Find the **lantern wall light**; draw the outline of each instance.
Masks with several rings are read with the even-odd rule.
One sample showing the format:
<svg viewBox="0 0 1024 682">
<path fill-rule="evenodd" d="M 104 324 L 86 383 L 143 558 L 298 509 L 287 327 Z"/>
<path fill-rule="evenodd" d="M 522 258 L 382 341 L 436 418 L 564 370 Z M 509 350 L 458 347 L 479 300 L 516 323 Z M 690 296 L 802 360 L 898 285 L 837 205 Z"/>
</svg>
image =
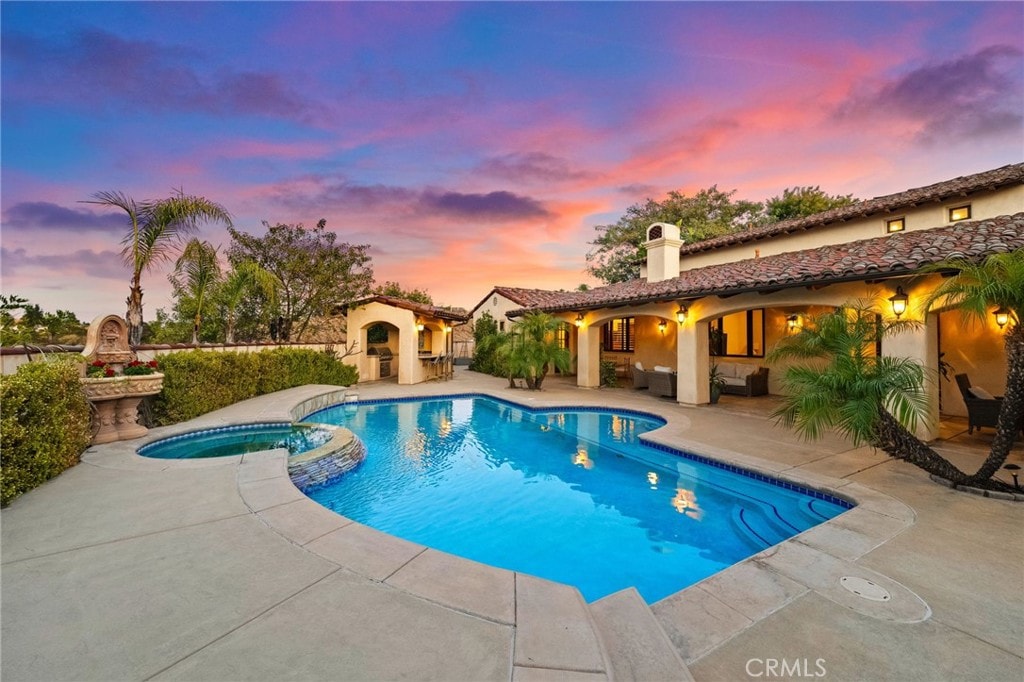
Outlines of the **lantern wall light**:
<svg viewBox="0 0 1024 682">
<path fill-rule="evenodd" d="M 901 286 L 898 286 L 895 294 L 887 300 L 891 303 L 893 312 L 898 320 L 906 310 L 909 298 Z"/>
<path fill-rule="evenodd" d="M 667 322 L 664 320 L 660 320 L 658 323 L 658 329 L 660 334 L 665 334 L 667 327 Z"/>
<path fill-rule="evenodd" d="M 802 324 L 800 316 L 796 314 L 791 314 L 786 319 L 786 324 L 788 332 L 793 333 L 797 332 L 802 328 Z"/>
<path fill-rule="evenodd" d="M 688 311 L 687 307 L 681 303 L 678 310 L 676 312 L 676 320 L 681 326 L 685 321 L 687 317 Z"/>
<path fill-rule="evenodd" d="M 1000 307 L 992 314 L 995 316 L 996 322 L 1000 329 L 1003 329 L 1009 320 L 1009 311 L 1004 307 Z"/>
<path fill-rule="evenodd" d="M 575 327 L 582 328 L 584 324 L 584 316 L 582 312 L 577 315 L 575 322 Z"/>
<path fill-rule="evenodd" d="M 417 322 L 416 327 L 419 332 L 420 332 L 424 331 L 425 327 L 424 323 L 420 320 L 418 318 Z"/>
</svg>

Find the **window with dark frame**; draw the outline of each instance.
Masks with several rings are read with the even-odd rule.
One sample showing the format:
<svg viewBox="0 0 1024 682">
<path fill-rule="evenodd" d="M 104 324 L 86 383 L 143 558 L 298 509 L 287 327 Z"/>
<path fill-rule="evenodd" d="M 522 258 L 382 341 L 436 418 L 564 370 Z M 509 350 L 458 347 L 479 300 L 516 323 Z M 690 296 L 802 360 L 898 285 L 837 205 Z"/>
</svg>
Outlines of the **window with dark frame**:
<svg viewBox="0 0 1024 682">
<path fill-rule="evenodd" d="M 949 221 L 952 222 L 967 220 L 971 218 L 971 204 L 952 207 L 948 210 Z"/>
<path fill-rule="evenodd" d="M 764 308 L 758 308 L 734 313 L 712 320 L 709 325 L 709 345 L 711 354 L 730 357 L 760 358 L 765 356 L 764 329 Z"/>
<path fill-rule="evenodd" d="M 635 348 L 635 330 L 634 317 L 612 319 L 602 327 L 604 350 L 611 352 L 633 352 Z"/>
<path fill-rule="evenodd" d="M 905 230 L 905 218 L 902 217 L 886 220 L 886 233 L 893 233 L 900 232 Z"/>
</svg>

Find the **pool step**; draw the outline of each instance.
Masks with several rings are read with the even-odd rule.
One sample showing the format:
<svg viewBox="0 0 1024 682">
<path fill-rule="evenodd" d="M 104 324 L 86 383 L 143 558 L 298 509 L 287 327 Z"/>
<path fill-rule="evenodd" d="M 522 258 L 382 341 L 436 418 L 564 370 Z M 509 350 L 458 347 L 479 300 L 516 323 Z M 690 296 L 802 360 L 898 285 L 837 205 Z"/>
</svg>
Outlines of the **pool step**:
<svg viewBox="0 0 1024 682">
<path fill-rule="evenodd" d="M 735 504 L 731 513 L 731 520 L 734 528 L 754 546 L 759 550 L 775 545 L 791 536 L 795 533 L 783 528 L 763 511 L 752 505 Z"/>
<path fill-rule="evenodd" d="M 608 674 L 609 665 L 588 606 L 576 588 L 516 572 L 515 583 L 516 630 L 514 652 L 514 679 L 558 679 L 578 673 L 588 673 L 596 679 Z"/>
<path fill-rule="evenodd" d="M 617 682 L 637 681 L 644 682 L 655 680 L 692 681 L 693 678 L 678 652 L 645 602 L 635 588 L 627 588 L 593 603 L 589 607 L 597 630 L 610 660 L 611 678 Z"/>
</svg>

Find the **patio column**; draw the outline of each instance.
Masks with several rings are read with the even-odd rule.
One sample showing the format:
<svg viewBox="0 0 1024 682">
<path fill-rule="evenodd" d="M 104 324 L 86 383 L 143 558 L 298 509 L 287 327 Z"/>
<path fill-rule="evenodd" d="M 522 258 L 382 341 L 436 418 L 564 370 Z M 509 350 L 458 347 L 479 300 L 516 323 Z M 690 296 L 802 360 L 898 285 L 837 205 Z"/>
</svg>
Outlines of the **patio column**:
<svg viewBox="0 0 1024 682">
<path fill-rule="evenodd" d="M 593 326 L 586 324 L 577 328 L 578 337 L 577 385 L 581 387 L 596 388 L 600 386 L 600 326 Z"/>
<path fill-rule="evenodd" d="M 710 386 L 708 378 L 708 359 L 709 355 L 708 334 L 708 321 L 699 321 L 692 323 L 688 321 L 678 326 L 677 339 L 677 369 L 678 373 L 677 394 L 677 401 L 682 404 L 698 405 L 708 403 L 710 399 Z"/>
<path fill-rule="evenodd" d="M 882 355 L 892 357 L 902 357 L 914 360 L 924 367 L 924 387 L 927 398 L 927 408 L 926 415 L 918 424 L 915 434 L 922 441 L 931 441 L 939 437 L 939 410 L 938 387 L 938 327 L 936 314 L 928 314 L 923 325 L 886 338 L 882 341 Z"/>
</svg>

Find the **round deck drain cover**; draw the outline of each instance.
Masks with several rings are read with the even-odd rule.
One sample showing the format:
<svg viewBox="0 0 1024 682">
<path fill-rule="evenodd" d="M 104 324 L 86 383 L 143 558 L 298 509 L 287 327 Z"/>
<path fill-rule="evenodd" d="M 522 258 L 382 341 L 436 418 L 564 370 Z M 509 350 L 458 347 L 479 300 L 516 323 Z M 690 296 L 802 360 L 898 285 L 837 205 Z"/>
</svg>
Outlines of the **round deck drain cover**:
<svg viewBox="0 0 1024 682">
<path fill-rule="evenodd" d="M 844 576 L 839 579 L 842 587 L 862 598 L 874 601 L 884 602 L 891 600 L 891 594 L 884 588 L 868 580 L 858 577 Z"/>
</svg>

